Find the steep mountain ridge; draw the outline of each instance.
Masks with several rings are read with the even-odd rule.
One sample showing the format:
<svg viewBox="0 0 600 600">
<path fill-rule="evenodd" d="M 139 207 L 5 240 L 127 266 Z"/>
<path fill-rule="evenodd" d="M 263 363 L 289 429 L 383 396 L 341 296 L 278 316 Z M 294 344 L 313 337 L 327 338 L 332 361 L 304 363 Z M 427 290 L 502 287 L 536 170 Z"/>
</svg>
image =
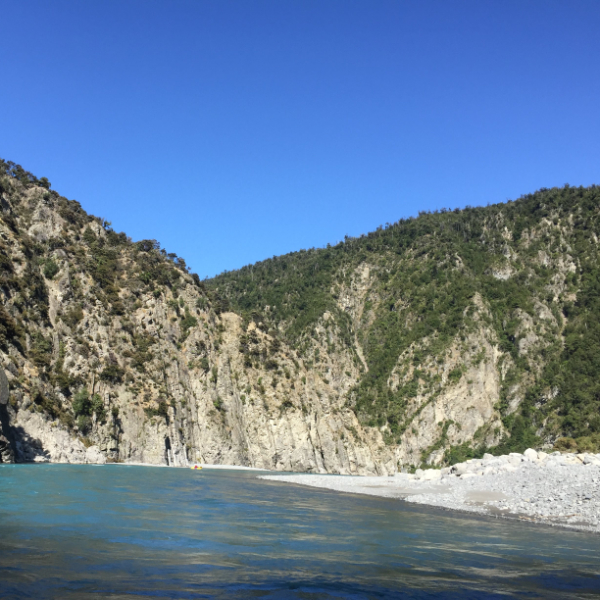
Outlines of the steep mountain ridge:
<svg viewBox="0 0 600 600">
<path fill-rule="evenodd" d="M 347 238 L 336 246 L 292 253 L 220 275 L 206 285 L 228 299 L 233 309 L 249 318 L 262 319 L 319 371 L 341 356 L 352 357 L 359 375 L 346 400 L 364 425 L 380 428 L 400 465 L 451 463 L 491 451 L 523 450 L 530 444 L 586 450 L 598 449 L 600 442 L 600 388 L 595 375 L 600 367 L 600 276 L 598 248 L 600 189 L 567 187 L 542 190 L 505 204 L 419 214 L 418 218 L 405 219 L 358 238 Z M 325 314 L 330 315 L 326 348 L 319 330 Z"/>
<path fill-rule="evenodd" d="M 595 381 L 600 364 L 600 277 L 598 249 L 600 192 L 597 187 L 543 190 L 506 204 L 420 215 L 327 248 L 302 251 L 264 261 L 204 282 L 188 271 L 184 260 L 164 251 L 154 239 L 134 242 L 101 219 L 91 216 L 16 164 L 0 162 L 0 363 L 9 379 L 10 401 L 0 408 L 0 447 L 2 459 L 84 462 L 118 461 L 178 465 L 201 461 L 285 470 L 342 473 L 385 474 L 426 464 L 448 464 L 490 451 L 522 450 L 532 445 L 591 450 L 600 445 L 600 385 Z"/>
<path fill-rule="evenodd" d="M 223 299 L 207 293 L 198 277 L 189 274 L 184 261 L 163 251 L 153 239 L 134 243 L 103 220 L 87 215 L 76 202 L 68 201 L 16 165 L 5 163 L 1 187 L 0 254 L 2 303 L 0 309 L 0 360 L 9 380 L 10 402 L 0 409 L 4 417 L 0 433 L 9 441 L 17 461 L 95 462 L 119 461 L 177 465 L 199 462 L 238 464 L 272 469 L 322 472 L 383 473 L 395 471 L 393 454 L 378 431 L 362 427 L 351 410 L 344 406 L 347 385 L 342 381 L 328 382 L 306 367 L 296 353 L 252 323 L 232 313 L 222 312 Z M 2 460 L 12 460 L 8 450 Z"/>
</svg>

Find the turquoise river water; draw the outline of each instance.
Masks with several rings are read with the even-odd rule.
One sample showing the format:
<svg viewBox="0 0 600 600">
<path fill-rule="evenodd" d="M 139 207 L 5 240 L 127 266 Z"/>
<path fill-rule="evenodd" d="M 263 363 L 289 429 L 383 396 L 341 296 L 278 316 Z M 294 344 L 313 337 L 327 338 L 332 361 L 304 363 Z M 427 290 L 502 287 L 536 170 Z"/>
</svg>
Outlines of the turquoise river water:
<svg viewBox="0 0 600 600">
<path fill-rule="evenodd" d="M 395 500 L 352 495 L 259 480 L 255 472 L 153 468 L 117 465 L 97 466 L 53 465 L 0 465 L 0 599 L 172 598 L 177 599 L 216 598 L 316 599 L 419 598 L 429 599 L 540 598 L 600 598 L 600 536 L 515 522 L 480 518 L 414 506 Z"/>
</svg>

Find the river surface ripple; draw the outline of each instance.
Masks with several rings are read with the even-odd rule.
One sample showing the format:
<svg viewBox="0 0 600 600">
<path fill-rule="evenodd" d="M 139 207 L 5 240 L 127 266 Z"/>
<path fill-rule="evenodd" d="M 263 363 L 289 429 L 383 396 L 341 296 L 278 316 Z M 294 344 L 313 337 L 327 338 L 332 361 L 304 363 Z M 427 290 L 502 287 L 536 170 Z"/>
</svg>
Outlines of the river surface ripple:
<svg viewBox="0 0 600 600">
<path fill-rule="evenodd" d="M 360 496 L 259 480 L 254 472 L 152 468 L 130 466 L 0 465 L 0 599 L 174 598 L 358 599 L 383 598 L 472 599 L 495 598 L 600 598 L 600 536 L 507 521 L 487 519 L 410 505 L 398 500 Z"/>
</svg>

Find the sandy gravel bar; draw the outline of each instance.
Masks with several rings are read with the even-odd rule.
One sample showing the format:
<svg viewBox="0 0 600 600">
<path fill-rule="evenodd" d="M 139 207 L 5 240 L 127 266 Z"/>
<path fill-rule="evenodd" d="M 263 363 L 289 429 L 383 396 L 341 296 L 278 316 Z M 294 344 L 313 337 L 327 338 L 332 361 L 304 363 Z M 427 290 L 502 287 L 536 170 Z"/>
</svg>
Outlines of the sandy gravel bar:
<svg viewBox="0 0 600 600">
<path fill-rule="evenodd" d="M 523 454 L 514 453 L 498 457 L 487 455 L 482 459 L 475 459 L 443 469 L 419 470 L 413 475 L 401 473 L 388 477 L 373 477 L 303 474 L 261 476 L 262 479 L 293 483 L 332 490 L 402 499 L 404 501 L 498 517 L 517 519 L 600 533 L 600 454 L 563 454 L 556 452 L 548 454 L 530 449 Z"/>
</svg>

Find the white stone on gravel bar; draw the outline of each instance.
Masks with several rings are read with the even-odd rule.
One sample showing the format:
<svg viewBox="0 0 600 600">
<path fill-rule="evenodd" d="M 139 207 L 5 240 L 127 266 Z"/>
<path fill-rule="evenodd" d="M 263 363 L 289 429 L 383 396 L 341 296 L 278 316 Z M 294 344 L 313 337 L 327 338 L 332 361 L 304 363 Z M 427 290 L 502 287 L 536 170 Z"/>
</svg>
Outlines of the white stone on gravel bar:
<svg viewBox="0 0 600 600">
<path fill-rule="evenodd" d="M 537 461 L 538 459 L 538 453 L 534 450 L 530 448 L 526 450 L 523 454 L 526 458 L 532 461 Z"/>
<path fill-rule="evenodd" d="M 482 460 L 472 460 L 441 469 L 419 469 L 415 475 L 399 473 L 394 477 L 333 476 L 304 474 L 286 475 L 269 475 L 264 478 L 276 481 L 289 482 L 341 491 L 382 496 L 448 509 L 453 509 L 498 517 L 518 519 L 600 533 L 600 455 L 585 453 L 580 455 L 538 452 L 528 449 L 524 455 L 513 453 L 507 456 L 496 457 L 486 454 Z"/>
</svg>

